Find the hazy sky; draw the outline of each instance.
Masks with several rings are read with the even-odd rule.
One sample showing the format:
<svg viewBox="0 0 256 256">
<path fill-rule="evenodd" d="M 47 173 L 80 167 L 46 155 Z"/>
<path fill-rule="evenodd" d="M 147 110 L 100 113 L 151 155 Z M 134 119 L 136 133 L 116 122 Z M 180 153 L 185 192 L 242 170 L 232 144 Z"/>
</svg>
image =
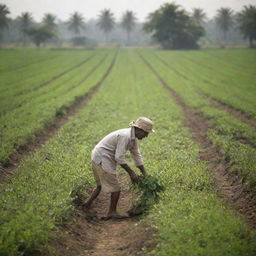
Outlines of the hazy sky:
<svg viewBox="0 0 256 256">
<path fill-rule="evenodd" d="M 11 12 L 10 16 L 14 18 L 26 11 L 32 13 L 35 20 L 40 21 L 45 13 L 52 13 L 62 20 L 67 20 L 71 14 L 75 11 L 82 13 L 86 20 L 97 17 L 100 11 L 105 8 L 109 8 L 114 14 L 117 20 L 121 17 L 122 13 L 127 10 L 131 10 L 135 12 L 138 19 L 142 21 L 146 18 L 149 13 L 155 10 L 164 3 L 173 1 L 162 0 L 0 0 L 0 4 L 6 4 L 9 8 Z M 221 7 L 227 7 L 231 8 L 235 11 L 240 11 L 244 5 L 256 5 L 256 0 L 176 0 L 174 2 L 184 7 L 187 11 L 191 11 L 194 8 L 203 8 L 210 18 L 215 16 L 216 10 Z"/>
</svg>

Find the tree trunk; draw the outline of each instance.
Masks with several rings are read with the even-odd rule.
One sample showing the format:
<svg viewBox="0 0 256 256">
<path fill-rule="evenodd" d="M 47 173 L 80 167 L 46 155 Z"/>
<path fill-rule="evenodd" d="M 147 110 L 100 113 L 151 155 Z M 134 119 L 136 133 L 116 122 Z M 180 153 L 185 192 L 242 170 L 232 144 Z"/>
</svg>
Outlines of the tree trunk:
<svg viewBox="0 0 256 256">
<path fill-rule="evenodd" d="M 40 41 L 36 41 L 35 43 L 37 48 L 41 48 L 40 47 L 41 42 Z"/>
<path fill-rule="evenodd" d="M 22 37 L 22 42 L 24 48 L 27 44 L 26 41 L 26 36 L 24 34 Z"/>
<path fill-rule="evenodd" d="M 130 33 L 131 32 L 127 31 L 127 45 L 130 45 Z"/>
<path fill-rule="evenodd" d="M 0 47 L 2 45 L 2 41 L 3 37 L 1 31 L 0 32 Z"/>
<path fill-rule="evenodd" d="M 250 48 L 253 48 L 254 47 L 253 42 L 253 38 L 251 37 L 249 37 L 249 44 Z"/>
<path fill-rule="evenodd" d="M 108 34 L 109 33 L 105 32 L 105 44 L 109 43 L 108 42 Z"/>
<path fill-rule="evenodd" d="M 226 31 L 224 29 L 224 41 L 226 44 Z"/>
</svg>

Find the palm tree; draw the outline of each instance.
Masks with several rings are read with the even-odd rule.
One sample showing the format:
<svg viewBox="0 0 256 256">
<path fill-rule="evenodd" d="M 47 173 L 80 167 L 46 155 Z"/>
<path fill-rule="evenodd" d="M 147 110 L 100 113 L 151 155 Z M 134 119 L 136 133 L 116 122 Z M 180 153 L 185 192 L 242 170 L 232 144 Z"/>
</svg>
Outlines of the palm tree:
<svg viewBox="0 0 256 256">
<path fill-rule="evenodd" d="M 136 18 L 135 15 L 132 11 L 127 11 L 123 14 L 122 18 L 121 25 L 126 31 L 127 35 L 127 42 L 129 45 L 130 39 L 130 34 L 135 25 Z"/>
<path fill-rule="evenodd" d="M 42 21 L 43 25 L 51 31 L 54 32 L 57 26 L 56 21 L 55 23 L 56 17 L 56 16 L 52 14 L 48 13 L 47 12 L 44 16 Z"/>
<path fill-rule="evenodd" d="M 21 14 L 17 19 L 21 34 L 23 45 L 26 45 L 27 41 L 27 31 L 31 26 L 33 22 L 33 20 L 32 16 L 29 12 L 25 12 Z"/>
<path fill-rule="evenodd" d="M 115 24 L 114 17 L 113 13 L 108 9 L 103 9 L 105 10 L 102 10 L 99 16 L 98 22 L 97 24 L 100 28 L 100 29 L 104 31 L 105 35 L 105 42 L 109 41 L 108 40 L 108 35 L 111 30 L 113 30 Z"/>
<path fill-rule="evenodd" d="M 197 23 L 201 25 L 203 25 L 205 21 L 206 17 L 206 14 L 203 9 L 199 8 L 194 8 L 193 11 L 192 16 Z"/>
<path fill-rule="evenodd" d="M 216 23 L 219 28 L 223 31 L 224 39 L 225 42 L 226 40 L 226 35 L 229 29 L 232 27 L 233 23 L 233 19 L 232 14 L 233 16 L 233 11 L 229 8 L 221 8 L 217 10 Z"/>
<path fill-rule="evenodd" d="M 85 27 L 84 20 L 83 16 L 77 12 L 76 12 L 72 14 L 68 22 L 69 25 L 68 29 L 75 32 L 75 34 L 81 35 L 80 34 L 80 30 L 84 28 Z"/>
<path fill-rule="evenodd" d="M 0 4 L 0 32 L 2 31 L 3 29 L 8 28 L 8 24 L 9 20 L 7 16 L 10 12 L 8 8 L 5 4 Z M 0 34 L 0 40 L 2 36 L 1 34 L 1 32 Z"/>
<path fill-rule="evenodd" d="M 8 27 L 8 22 L 9 20 L 7 16 L 10 12 L 7 6 L 3 4 L 0 4 L 0 29 L 2 29 Z"/>
<path fill-rule="evenodd" d="M 239 27 L 245 38 L 248 38 L 249 40 L 250 47 L 253 48 L 254 46 L 253 44 L 253 40 L 256 40 L 256 6 L 248 5 L 250 6 L 245 6 L 243 10 L 239 13 L 238 14 Z"/>
</svg>

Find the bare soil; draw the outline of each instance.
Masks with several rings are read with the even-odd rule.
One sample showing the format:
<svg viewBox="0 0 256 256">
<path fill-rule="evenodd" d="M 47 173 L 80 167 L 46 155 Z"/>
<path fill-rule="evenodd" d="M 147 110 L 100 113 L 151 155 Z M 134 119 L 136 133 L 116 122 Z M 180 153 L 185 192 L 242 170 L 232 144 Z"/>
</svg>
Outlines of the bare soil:
<svg viewBox="0 0 256 256">
<path fill-rule="evenodd" d="M 116 54 L 111 63 L 109 67 L 105 73 L 102 77 L 100 81 L 85 94 L 74 101 L 69 107 L 65 108 L 65 114 L 61 115 L 57 115 L 53 122 L 45 127 L 42 131 L 36 134 L 34 140 L 28 140 L 25 144 L 20 146 L 17 150 L 17 153 L 10 155 L 8 163 L 4 165 L 0 165 L 0 182 L 3 182 L 6 176 L 10 176 L 14 171 L 15 168 L 20 164 L 22 160 L 26 157 L 32 152 L 34 152 L 45 144 L 49 139 L 55 135 L 59 128 L 63 125 L 83 107 L 84 107 L 97 91 L 110 73 L 114 65 L 116 60 L 117 54 Z"/>
<path fill-rule="evenodd" d="M 92 205 L 92 209 L 88 210 L 83 210 L 81 206 L 82 201 L 81 199 L 76 202 L 76 210 L 69 222 L 62 226 L 59 230 L 56 235 L 58 238 L 50 242 L 50 244 L 56 256 L 135 256 L 144 255 L 145 247 L 148 250 L 155 247 L 155 239 L 156 231 L 143 220 L 139 217 L 128 218 L 120 220 L 101 220 L 101 217 L 106 216 L 110 201 L 110 194 L 101 192 L 99 196 Z M 118 212 L 122 215 L 126 215 L 132 204 L 132 197 L 128 183 L 128 176 L 124 174 L 119 176 L 123 188 L 118 205 Z M 48 254 L 39 253 L 33 256 L 48 256 Z"/>
<path fill-rule="evenodd" d="M 247 188 L 242 182 L 242 178 L 236 175 L 230 171 L 232 164 L 231 162 L 227 161 L 223 155 L 216 146 L 214 146 L 207 136 L 208 130 L 214 128 L 208 120 L 195 110 L 190 108 L 182 101 L 180 97 L 163 79 L 145 58 L 140 55 L 141 58 L 148 67 L 156 76 L 175 102 L 182 108 L 184 115 L 184 124 L 191 132 L 193 140 L 197 142 L 201 147 L 201 151 L 199 155 L 200 159 L 208 162 L 208 167 L 213 175 L 213 181 L 217 194 L 224 199 L 227 205 L 234 209 L 235 213 L 245 219 L 248 224 L 254 229 L 256 228 L 256 188 Z"/>
</svg>

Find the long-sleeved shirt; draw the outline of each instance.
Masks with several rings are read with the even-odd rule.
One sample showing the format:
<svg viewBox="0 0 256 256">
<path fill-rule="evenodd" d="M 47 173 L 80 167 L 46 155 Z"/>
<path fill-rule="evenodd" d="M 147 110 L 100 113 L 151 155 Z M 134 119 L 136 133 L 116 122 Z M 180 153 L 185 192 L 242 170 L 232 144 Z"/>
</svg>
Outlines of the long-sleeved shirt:
<svg viewBox="0 0 256 256">
<path fill-rule="evenodd" d="M 143 165 L 143 161 L 139 149 L 138 144 L 138 140 L 135 136 L 135 131 L 134 127 L 130 127 L 132 128 L 127 128 L 118 130 L 111 133 L 104 137 L 93 149 L 91 157 L 93 161 L 97 164 L 101 164 L 103 169 L 108 172 L 115 173 L 117 164 L 126 164 L 125 155 L 126 151 L 130 151 L 132 157 L 137 167 L 138 166 Z"/>
</svg>

